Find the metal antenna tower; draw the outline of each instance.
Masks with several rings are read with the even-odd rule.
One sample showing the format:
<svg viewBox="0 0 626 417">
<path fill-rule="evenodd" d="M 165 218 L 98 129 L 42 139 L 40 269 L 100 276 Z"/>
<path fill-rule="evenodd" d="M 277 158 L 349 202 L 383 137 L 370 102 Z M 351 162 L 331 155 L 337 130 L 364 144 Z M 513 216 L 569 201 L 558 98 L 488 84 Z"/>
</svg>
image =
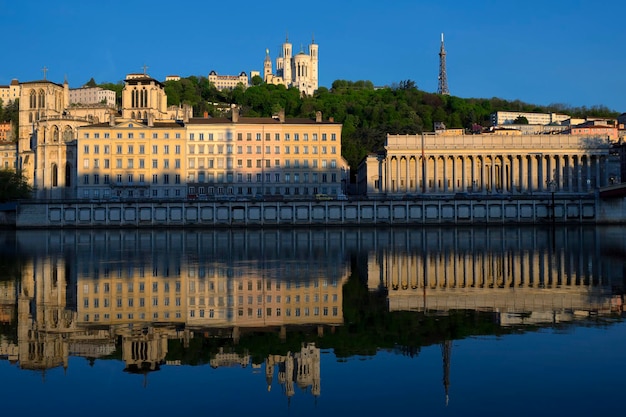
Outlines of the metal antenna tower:
<svg viewBox="0 0 626 417">
<path fill-rule="evenodd" d="M 444 35 L 442 32 L 441 37 L 441 46 L 439 54 L 440 60 L 439 68 L 438 87 L 438 94 L 449 95 L 449 91 L 448 87 L 446 69 L 446 52 L 444 46 Z"/>
</svg>

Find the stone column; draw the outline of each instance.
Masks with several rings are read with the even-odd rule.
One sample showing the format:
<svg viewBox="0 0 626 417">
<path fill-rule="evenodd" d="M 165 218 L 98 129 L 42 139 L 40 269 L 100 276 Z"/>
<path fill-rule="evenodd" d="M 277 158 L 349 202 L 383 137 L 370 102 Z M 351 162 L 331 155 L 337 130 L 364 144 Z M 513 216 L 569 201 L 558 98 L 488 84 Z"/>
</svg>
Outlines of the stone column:
<svg viewBox="0 0 626 417">
<path fill-rule="evenodd" d="M 460 156 L 461 162 L 461 191 L 466 192 L 467 192 L 467 172 L 465 172 L 466 168 L 466 166 L 465 162 L 468 158 L 465 156 Z"/>
<path fill-rule="evenodd" d="M 470 177 L 472 193 L 476 191 L 475 185 L 479 182 L 476 181 L 476 155 L 472 155 L 470 158 L 472 166 L 470 167 L 471 169 L 471 175 Z"/>
<path fill-rule="evenodd" d="M 520 192 L 528 192 L 528 159 L 526 155 L 520 154 L 519 157 L 519 165 L 518 167 L 520 183 Z"/>
<path fill-rule="evenodd" d="M 508 183 L 509 182 L 505 182 L 506 177 L 507 179 L 506 171 L 508 167 L 506 163 L 505 155 L 500 155 L 501 161 L 500 181 L 501 193 L 505 193 L 509 190 Z"/>
<path fill-rule="evenodd" d="M 422 183 L 422 190 L 427 193 L 427 179 L 429 174 L 428 173 L 428 167 L 427 160 L 425 156 L 422 156 L 421 161 L 420 167 L 422 168 L 422 175 L 421 179 Z"/>
<path fill-rule="evenodd" d="M 433 192 L 437 193 L 439 191 L 437 183 L 438 172 L 437 171 L 437 155 L 433 156 L 433 186 L 432 188 Z"/>
<path fill-rule="evenodd" d="M 401 180 L 400 176 L 401 168 L 400 170 L 401 164 L 401 157 L 396 157 L 395 181 L 394 182 L 395 186 L 393 190 L 395 192 L 400 192 L 401 188 L 400 187 L 400 180 Z"/>
<path fill-rule="evenodd" d="M 568 163 L 564 164 L 564 169 L 567 173 L 567 188 L 566 188 L 568 192 L 572 192 L 575 191 L 573 186 L 574 182 L 574 176 L 576 172 L 573 159 L 573 155 L 569 154 L 571 155 L 567 155 L 567 162 Z"/>
<path fill-rule="evenodd" d="M 405 193 L 408 193 L 410 189 L 410 181 L 411 177 L 410 172 L 410 157 L 406 156 L 405 157 L 406 164 L 405 173 L 406 178 L 405 187 Z"/>
<path fill-rule="evenodd" d="M 509 155 L 510 161 L 510 183 L 509 181 L 510 187 L 510 193 L 514 193 L 518 190 L 516 188 L 519 181 L 519 176 L 517 171 L 518 167 L 517 168 L 516 160 L 517 156 L 515 155 Z"/>
<path fill-rule="evenodd" d="M 581 155 L 576 155 L 575 164 L 575 169 L 577 181 L 575 182 L 577 183 L 576 190 L 578 192 L 582 192 L 584 189 L 582 182 L 582 160 Z"/>
</svg>

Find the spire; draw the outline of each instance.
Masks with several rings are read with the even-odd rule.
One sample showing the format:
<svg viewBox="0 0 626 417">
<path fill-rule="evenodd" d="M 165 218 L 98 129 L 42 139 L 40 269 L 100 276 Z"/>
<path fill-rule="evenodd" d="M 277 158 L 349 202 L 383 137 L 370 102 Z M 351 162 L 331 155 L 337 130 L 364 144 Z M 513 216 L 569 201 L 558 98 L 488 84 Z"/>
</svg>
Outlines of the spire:
<svg viewBox="0 0 626 417">
<path fill-rule="evenodd" d="M 445 403 L 447 407 L 449 400 L 450 371 L 450 362 L 452 347 L 452 342 L 449 340 L 445 340 L 441 346 L 442 351 L 443 367 L 443 381 L 445 392 Z"/>
<path fill-rule="evenodd" d="M 444 35 L 442 32 L 441 37 L 441 45 L 439 55 L 440 59 L 438 83 L 438 89 L 437 93 L 444 95 L 450 95 L 447 82 L 446 65 L 446 53 L 444 45 Z"/>
<path fill-rule="evenodd" d="M 312 33 L 312 42 L 310 43 L 315 44 L 315 40 L 314 33 Z"/>
</svg>

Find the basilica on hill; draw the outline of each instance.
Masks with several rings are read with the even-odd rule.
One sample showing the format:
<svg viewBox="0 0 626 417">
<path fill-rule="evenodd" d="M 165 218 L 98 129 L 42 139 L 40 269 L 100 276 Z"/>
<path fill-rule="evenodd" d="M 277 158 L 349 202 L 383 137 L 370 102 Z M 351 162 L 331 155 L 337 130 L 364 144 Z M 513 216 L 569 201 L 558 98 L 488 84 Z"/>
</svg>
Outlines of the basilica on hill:
<svg viewBox="0 0 626 417">
<path fill-rule="evenodd" d="M 282 84 L 288 87 L 296 87 L 300 90 L 302 94 L 311 95 L 318 89 L 318 46 L 313 38 L 306 53 L 303 47 L 294 57 L 292 50 L 292 45 L 287 37 L 276 60 L 276 71 L 274 72 L 272 66 L 272 62 L 269 49 L 266 50 L 266 56 L 264 62 L 264 67 L 263 78 L 266 83 L 278 85 Z"/>
</svg>

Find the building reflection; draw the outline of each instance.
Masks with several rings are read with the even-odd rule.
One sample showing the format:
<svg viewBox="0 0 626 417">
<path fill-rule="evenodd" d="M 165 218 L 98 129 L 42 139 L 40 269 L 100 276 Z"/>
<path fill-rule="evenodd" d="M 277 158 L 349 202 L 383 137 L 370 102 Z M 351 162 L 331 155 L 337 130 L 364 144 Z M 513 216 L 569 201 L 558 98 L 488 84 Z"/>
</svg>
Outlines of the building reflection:
<svg viewBox="0 0 626 417">
<path fill-rule="evenodd" d="M 304 327 L 314 328 L 318 337 L 344 324 L 344 289 L 353 265 L 370 290 L 386 292 L 389 312 L 416 311 L 426 314 L 445 314 L 452 310 L 494 311 L 501 326 L 568 322 L 585 317 L 623 313 L 625 247 L 620 239 L 594 229 L 464 229 L 223 231 L 194 232 L 126 231 L 20 232 L 17 246 L 29 248 L 27 260 L 22 264 L 18 279 L 0 281 L 0 320 L 4 325 L 17 324 L 14 339 L 0 333 L 0 357 L 19 364 L 22 369 L 43 371 L 59 367 L 67 368 L 70 356 L 86 357 L 90 362 L 115 355 L 123 360 L 125 372 L 147 374 L 167 365 L 181 364 L 180 359 L 167 357 L 172 340 L 187 348 L 193 338 L 228 339 L 236 345 L 243 336 L 256 332 L 275 333 L 281 341 Z M 313 343 L 303 342 L 300 351 L 264 355 L 266 381 L 270 390 L 276 383 L 288 399 L 299 389 L 316 397 L 320 395 L 320 349 Z M 212 368 L 237 366 L 259 368 L 260 364 L 251 362 L 254 352 L 239 353 L 219 347 L 211 355 L 209 363 Z M 451 341 L 442 341 L 444 384 L 448 391 Z"/>
<path fill-rule="evenodd" d="M 13 342 L 3 338 L 1 356 L 18 363 L 22 369 L 46 371 L 57 367 L 67 368 L 69 356 L 81 356 L 93 361 L 120 351 L 126 372 L 147 374 L 175 361 L 167 361 L 168 341 L 177 340 L 185 347 L 193 337 L 219 337 L 232 339 L 236 343 L 242 334 L 260 330 L 274 332 L 284 341 L 291 328 L 312 327 L 322 336 L 325 328 L 343 325 L 342 288 L 349 275 L 349 264 L 332 232 L 311 235 L 300 233 L 218 234 L 149 232 L 128 233 L 117 231 L 103 232 L 46 234 L 46 242 L 37 235 L 25 234 L 21 244 L 40 253 L 23 266 L 19 281 L 0 281 L 2 320 L 8 322 L 17 321 L 17 339 Z M 293 395 L 293 383 L 303 387 L 310 384 L 312 394 L 319 393 L 319 355 L 310 344 L 299 353 L 269 356 L 267 368 L 279 367 L 278 380 L 288 397 Z M 226 352 L 222 349 L 213 355 L 209 365 L 217 367 L 248 364 L 250 356 Z M 312 379 L 309 370 L 315 370 L 317 377 Z M 12 314 L 17 305 L 17 316 Z"/>
<path fill-rule="evenodd" d="M 472 310 L 496 312 L 501 326 L 513 325 L 568 322 L 582 317 L 622 312 L 624 287 L 623 246 L 612 247 L 613 256 L 602 249 L 603 245 L 610 249 L 611 241 L 599 242 L 599 236 L 591 229 L 587 231 L 562 229 L 558 236 L 536 230 L 530 234 L 521 230 L 460 229 L 448 234 L 436 229 L 415 234 L 405 233 L 394 236 L 393 244 L 381 250 L 370 252 L 368 258 L 368 287 L 372 290 L 383 288 L 387 291 L 389 311 L 420 311 L 426 313 L 444 313 L 451 310 Z"/>
</svg>

